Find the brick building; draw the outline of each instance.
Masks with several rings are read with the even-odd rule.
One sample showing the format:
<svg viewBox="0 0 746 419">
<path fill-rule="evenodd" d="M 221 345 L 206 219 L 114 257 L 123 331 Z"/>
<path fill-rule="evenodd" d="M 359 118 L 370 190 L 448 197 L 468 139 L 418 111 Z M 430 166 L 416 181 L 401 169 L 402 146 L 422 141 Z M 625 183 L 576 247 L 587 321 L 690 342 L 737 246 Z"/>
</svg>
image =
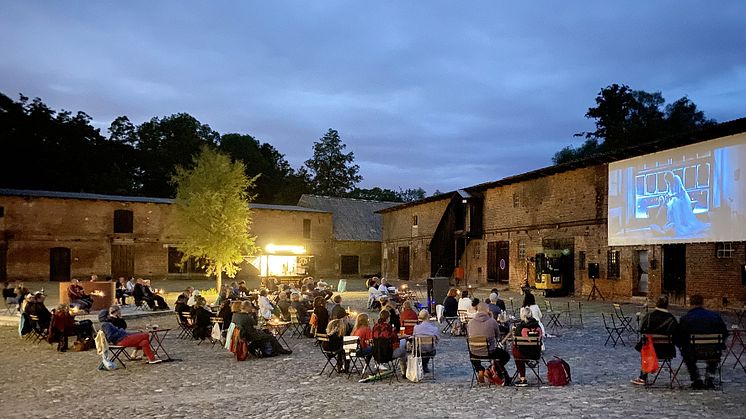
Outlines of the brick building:
<svg viewBox="0 0 746 419">
<path fill-rule="evenodd" d="M 398 203 L 310 195 L 306 194 L 299 199 L 298 206 L 320 210 L 332 213 L 334 242 L 331 251 L 331 265 L 335 275 L 342 277 L 368 277 L 376 275 L 380 275 L 382 262 L 381 255 L 381 243 L 382 217 L 377 211 L 396 205 Z"/>
<path fill-rule="evenodd" d="M 606 298 L 627 299 L 637 296 L 653 299 L 661 292 L 669 293 L 675 303 L 684 304 L 686 296 L 702 293 L 710 306 L 743 304 L 746 300 L 746 243 L 742 241 L 608 246 L 608 225 L 609 163 L 628 158 L 721 138 L 730 138 L 734 143 L 746 144 L 746 118 L 718 125 L 691 136 L 668 139 L 601 156 L 546 168 L 381 210 L 383 217 L 383 269 L 385 277 L 421 280 L 431 276 L 456 276 L 462 269 L 465 283 L 482 285 L 501 284 L 517 291 L 525 281 L 535 287 L 537 279 L 549 280 L 553 277 L 561 277 L 561 292 L 585 296 L 591 292 L 593 281 L 588 269 L 598 267 L 596 284 Z M 746 189 L 735 171 L 736 188 Z"/>
<path fill-rule="evenodd" d="M 99 195 L 95 194 L 0 189 L 0 280 L 66 280 L 73 276 L 80 278 L 95 274 L 102 278 L 109 275 L 118 276 L 182 277 L 200 273 L 195 263 L 179 264 L 181 255 L 176 248 L 180 241 L 179 234 L 169 222 L 172 199 Z M 307 273 L 323 276 L 335 276 L 334 243 L 332 213 L 318 209 L 290 206 L 252 204 L 253 216 L 251 231 L 257 238 L 256 243 L 263 255 L 283 256 L 285 247 L 304 247 L 300 258 Z M 259 271 L 249 263 L 239 275 L 257 275 Z"/>
</svg>

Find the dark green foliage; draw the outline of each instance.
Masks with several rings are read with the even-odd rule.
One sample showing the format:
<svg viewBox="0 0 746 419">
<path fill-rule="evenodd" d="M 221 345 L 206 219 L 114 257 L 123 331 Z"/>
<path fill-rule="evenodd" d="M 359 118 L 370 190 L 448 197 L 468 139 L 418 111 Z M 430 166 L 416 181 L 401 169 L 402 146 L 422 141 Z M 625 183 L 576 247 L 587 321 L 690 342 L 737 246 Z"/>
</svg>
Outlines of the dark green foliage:
<svg viewBox="0 0 746 419">
<path fill-rule="evenodd" d="M 389 189 L 382 189 L 378 187 L 368 189 L 354 188 L 347 196 L 351 198 L 379 201 L 398 202 L 402 202 L 402 200 L 398 193 Z"/>
<path fill-rule="evenodd" d="M 586 137 L 585 143 L 577 148 L 570 146 L 564 147 L 553 156 L 553 163 L 559 164 L 591 156 L 595 154 L 612 151 L 696 130 L 714 124 L 714 120 L 707 119 L 688 98 L 684 97 L 664 107 L 665 101 L 660 91 L 651 93 L 639 90 L 633 90 L 625 85 L 612 84 L 601 90 L 595 100 L 597 107 L 589 108 L 586 117 L 595 120 L 596 130 L 592 132 L 583 132 L 575 135 Z"/>
<path fill-rule="evenodd" d="M 341 197 L 352 191 L 356 184 L 363 179 L 358 173 L 360 167 L 354 163 L 354 152 L 342 153 L 346 146 L 342 143 L 337 131 L 330 128 L 324 136 L 313 144 L 313 157 L 305 162 L 311 177 L 312 192 L 318 195 Z"/>
</svg>

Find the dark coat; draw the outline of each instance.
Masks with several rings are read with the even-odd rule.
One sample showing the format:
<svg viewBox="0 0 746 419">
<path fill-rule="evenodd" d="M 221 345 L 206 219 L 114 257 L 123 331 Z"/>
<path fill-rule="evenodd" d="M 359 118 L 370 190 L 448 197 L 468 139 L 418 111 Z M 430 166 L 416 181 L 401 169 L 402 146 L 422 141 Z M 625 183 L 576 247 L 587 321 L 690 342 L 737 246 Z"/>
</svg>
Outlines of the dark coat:
<svg viewBox="0 0 746 419">
<path fill-rule="evenodd" d="M 675 339 L 676 345 L 680 347 L 685 352 L 688 348 L 689 336 L 693 334 L 720 334 L 724 335 L 723 344 L 728 335 L 728 329 L 721 317 L 718 313 L 700 307 L 696 307 L 680 318 L 679 326 L 675 335 Z"/>
<path fill-rule="evenodd" d="M 443 302 L 444 310 L 443 316 L 448 317 L 455 317 L 459 314 L 457 313 L 458 309 L 458 302 L 456 298 L 451 296 L 447 296 Z"/>
<path fill-rule="evenodd" d="M 659 309 L 655 309 L 644 316 L 640 323 L 640 333 L 644 333 L 668 335 L 675 335 L 678 327 L 678 323 L 673 315 L 667 311 Z M 676 356 L 675 345 L 656 344 L 654 346 L 657 356 L 662 359 L 670 359 Z"/>
</svg>

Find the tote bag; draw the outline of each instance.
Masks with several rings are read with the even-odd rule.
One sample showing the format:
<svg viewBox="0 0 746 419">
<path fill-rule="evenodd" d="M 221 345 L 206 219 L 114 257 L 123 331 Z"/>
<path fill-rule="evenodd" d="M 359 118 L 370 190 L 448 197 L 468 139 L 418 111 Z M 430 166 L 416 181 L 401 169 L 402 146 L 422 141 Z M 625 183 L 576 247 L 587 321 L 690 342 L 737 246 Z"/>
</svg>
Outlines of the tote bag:
<svg viewBox="0 0 746 419">
<path fill-rule="evenodd" d="M 413 344 L 412 352 L 408 356 L 407 363 L 406 378 L 413 382 L 420 382 L 422 379 L 424 374 L 423 372 L 421 351 L 417 343 Z"/>
</svg>

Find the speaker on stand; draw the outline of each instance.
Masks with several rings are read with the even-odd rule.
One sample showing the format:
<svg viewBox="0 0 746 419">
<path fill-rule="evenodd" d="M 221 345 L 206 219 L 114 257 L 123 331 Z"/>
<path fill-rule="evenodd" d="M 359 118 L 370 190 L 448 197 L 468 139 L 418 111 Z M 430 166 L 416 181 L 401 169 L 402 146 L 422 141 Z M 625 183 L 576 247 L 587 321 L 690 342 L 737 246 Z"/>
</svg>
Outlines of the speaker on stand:
<svg viewBox="0 0 746 419">
<path fill-rule="evenodd" d="M 450 287 L 449 278 L 445 277 L 432 277 L 427 279 L 427 294 L 428 308 L 432 316 L 435 313 L 435 305 L 443 303 Z"/>
<path fill-rule="evenodd" d="M 605 301 L 605 299 L 599 288 L 597 287 L 596 282 L 600 275 L 600 268 L 598 263 L 589 263 L 587 271 L 589 279 L 591 279 L 593 284 L 592 287 L 590 294 L 589 292 L 588 301 L 596 298 L 596 296 L 600 297 L 601 299 Z"/>
</svg>

